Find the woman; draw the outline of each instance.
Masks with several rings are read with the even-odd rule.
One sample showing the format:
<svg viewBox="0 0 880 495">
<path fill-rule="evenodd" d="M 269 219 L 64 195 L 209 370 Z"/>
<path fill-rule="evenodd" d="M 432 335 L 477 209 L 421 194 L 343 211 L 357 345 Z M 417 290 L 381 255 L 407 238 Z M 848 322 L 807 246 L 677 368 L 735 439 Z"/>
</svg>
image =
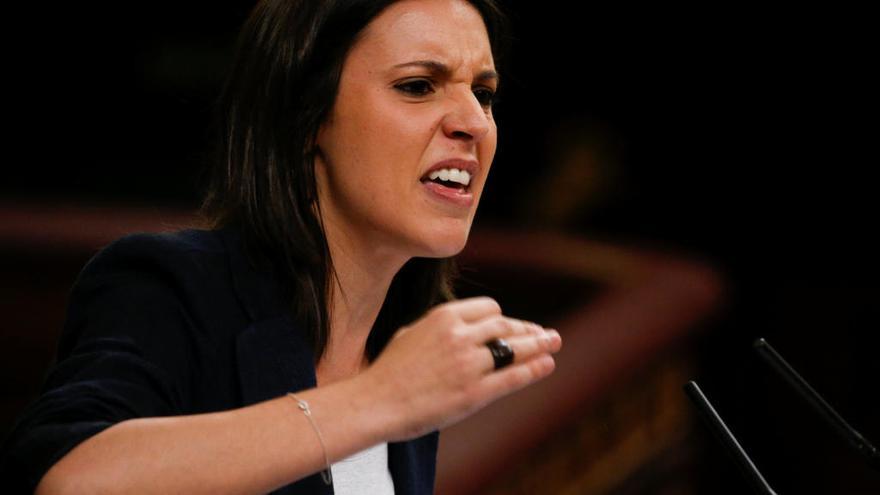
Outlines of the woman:
<svg viewBox="0 0 880 495">
<path fill-rule="evenodd" d="M 548 375 L 561 342 L 557 333 L 505 316 L 489 297 L 452 301 L 450 257 L 463 249 L 497 144 L 491 105 L 498 83 L 493 54 L 500 38 L 500 15 L 491 0 L 409 0 L 394 2 L 265 1 L 258 4 L 245 26 L 224 99 L 226 130 L 218 169 L 203 208 L 215 228 L 158 235 L 131 235 L 107 247 L 85 267 L 74 288 L 57 362 L 38 401 L 26 411 L 6 444 L 4 466 L 24 491 L 40 493 L 269 493 L 431 493 L 438 431 L 500 397 Z"/>
</svg>

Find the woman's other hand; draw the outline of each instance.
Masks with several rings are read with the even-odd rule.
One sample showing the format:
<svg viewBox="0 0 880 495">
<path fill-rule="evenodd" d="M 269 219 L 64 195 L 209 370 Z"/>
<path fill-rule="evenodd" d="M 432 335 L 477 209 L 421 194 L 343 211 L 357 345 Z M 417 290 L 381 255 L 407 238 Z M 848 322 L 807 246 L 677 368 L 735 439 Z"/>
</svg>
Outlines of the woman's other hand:
<svg viewBox="0 0 880 495">
<path fill-rule="evenodd" d="M 389 415 L 388 441 L 402 441 L 451 425 L 501 397 L 520 389 L 549 375 L 556 366 L 552 354 L 561 349 L 561 338 L 555 330 L 546 330 L 537 324 L 503 316 L 499 303 L 488 297 L 476 297 L 448 302 L 434 307 L 418 320 L 398 331 L 372 366 L 358 377 L 366 382 L 364 391 L 380 402 L 379 410 Z M 496 338 L 504 338 L 514 350 L 514 361 L 508 366 L 495 371 L 491 352 L 485 343 Z"/>
</svg>

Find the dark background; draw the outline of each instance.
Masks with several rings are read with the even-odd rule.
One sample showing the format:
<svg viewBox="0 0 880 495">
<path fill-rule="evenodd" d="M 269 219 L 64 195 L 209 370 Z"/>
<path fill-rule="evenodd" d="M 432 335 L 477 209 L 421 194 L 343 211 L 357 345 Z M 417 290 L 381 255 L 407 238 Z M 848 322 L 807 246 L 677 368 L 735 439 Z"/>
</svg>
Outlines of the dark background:
<svg viewBox="0 0 880 495">
<path fill-rule="evenodd" d="M 763 335 L 867 438 L 880 442 L 876 332 L 880 325 L 876 169 L 876 56 L 866 13 L 839 7 L 832 11 L 738 6 L 609 7 L 601 3 L 584 5 L 576 13 L 564 2 L 516 2 L 509 5 L 516 37 L 496 110 L 500 134 L 499 150 L 476 222 L 477 226 L 520 226 L 535 198 L 536 184 L 553 171 L 554 136 L 568 129 L 586 129 L 613 158 L 597 198 L 559 228 L 601 239 L 668 250 L 708 262 L 721 273 L 727 286 L 725 308 L 699 340 L 700 383 L 777 490 L 783 493 L 841 493 L 880 485 L 880 480 L 753 356 L 751 341 Z M 153 1 L 79 7 L 33 7 L 10 15 L 13 41 L 7 45 L 6 157 L 0 197 L 10 201 L 81 201 L 99 204 L 155 204 L 184 209 L 197 205 L 199 169 L 204 162 L 212 107 L 237 30 L 252 2 L 181 2 Z M 747 489 L 720 449 L 706 442 L 703 468 L 705 493 L 742 493 Z"/>
</svg>

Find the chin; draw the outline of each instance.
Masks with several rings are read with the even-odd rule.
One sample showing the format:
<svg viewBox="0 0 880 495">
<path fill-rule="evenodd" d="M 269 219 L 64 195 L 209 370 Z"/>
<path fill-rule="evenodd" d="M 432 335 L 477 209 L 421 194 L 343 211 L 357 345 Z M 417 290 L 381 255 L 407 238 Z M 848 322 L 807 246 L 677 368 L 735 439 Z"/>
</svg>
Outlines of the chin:
<svg viewBox="0 0 880 495">
<path fill-rule="evenodd" d="M 469 234 L 469 228 L 463 228 L 459 225 L 458 228 L 442 232 L 436 232 L 426 238 L 422 248 L 423 253 L 417 256 L 431 258 L 446 258 L 454 256 L 458 254 L 465 248 Z"/>
</svg>

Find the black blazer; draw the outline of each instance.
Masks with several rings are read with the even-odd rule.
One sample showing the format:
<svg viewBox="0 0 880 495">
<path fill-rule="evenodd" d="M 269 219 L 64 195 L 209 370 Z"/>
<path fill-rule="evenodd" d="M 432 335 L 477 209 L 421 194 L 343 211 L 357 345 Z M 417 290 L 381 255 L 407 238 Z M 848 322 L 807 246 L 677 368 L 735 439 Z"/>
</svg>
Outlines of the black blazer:
<svg viewBox="0 0 880 495">
<path fill-rule="evenodd" d="M 130 418 L 204 413 L 243 407 L 317 385 L 311 348 L 298 325 L 283 307 L 277 284 L 268 271 L 255 270 L 245 257 L 239 234 L 230 228 L 216 231 L 191 230 L 162 234 L 137 234 L 124 237 L 103 249 L 82 270 L 71 292 L 66 323 L 58 347 L 57 361 L 47 376 L 41 396 L 24 411 L 0 450 L 0 473 L 15 493 L 32 493 L 42 476 L 55 462 L 81 442 L 116 423 Z M 433 492 L 438 431 L 410 441 L 389 444 L 389 467 L 397 495 L 429 494 Z M 280 494 L 332 494 L 317 473 L 272 493 Z"/>
</svg>

